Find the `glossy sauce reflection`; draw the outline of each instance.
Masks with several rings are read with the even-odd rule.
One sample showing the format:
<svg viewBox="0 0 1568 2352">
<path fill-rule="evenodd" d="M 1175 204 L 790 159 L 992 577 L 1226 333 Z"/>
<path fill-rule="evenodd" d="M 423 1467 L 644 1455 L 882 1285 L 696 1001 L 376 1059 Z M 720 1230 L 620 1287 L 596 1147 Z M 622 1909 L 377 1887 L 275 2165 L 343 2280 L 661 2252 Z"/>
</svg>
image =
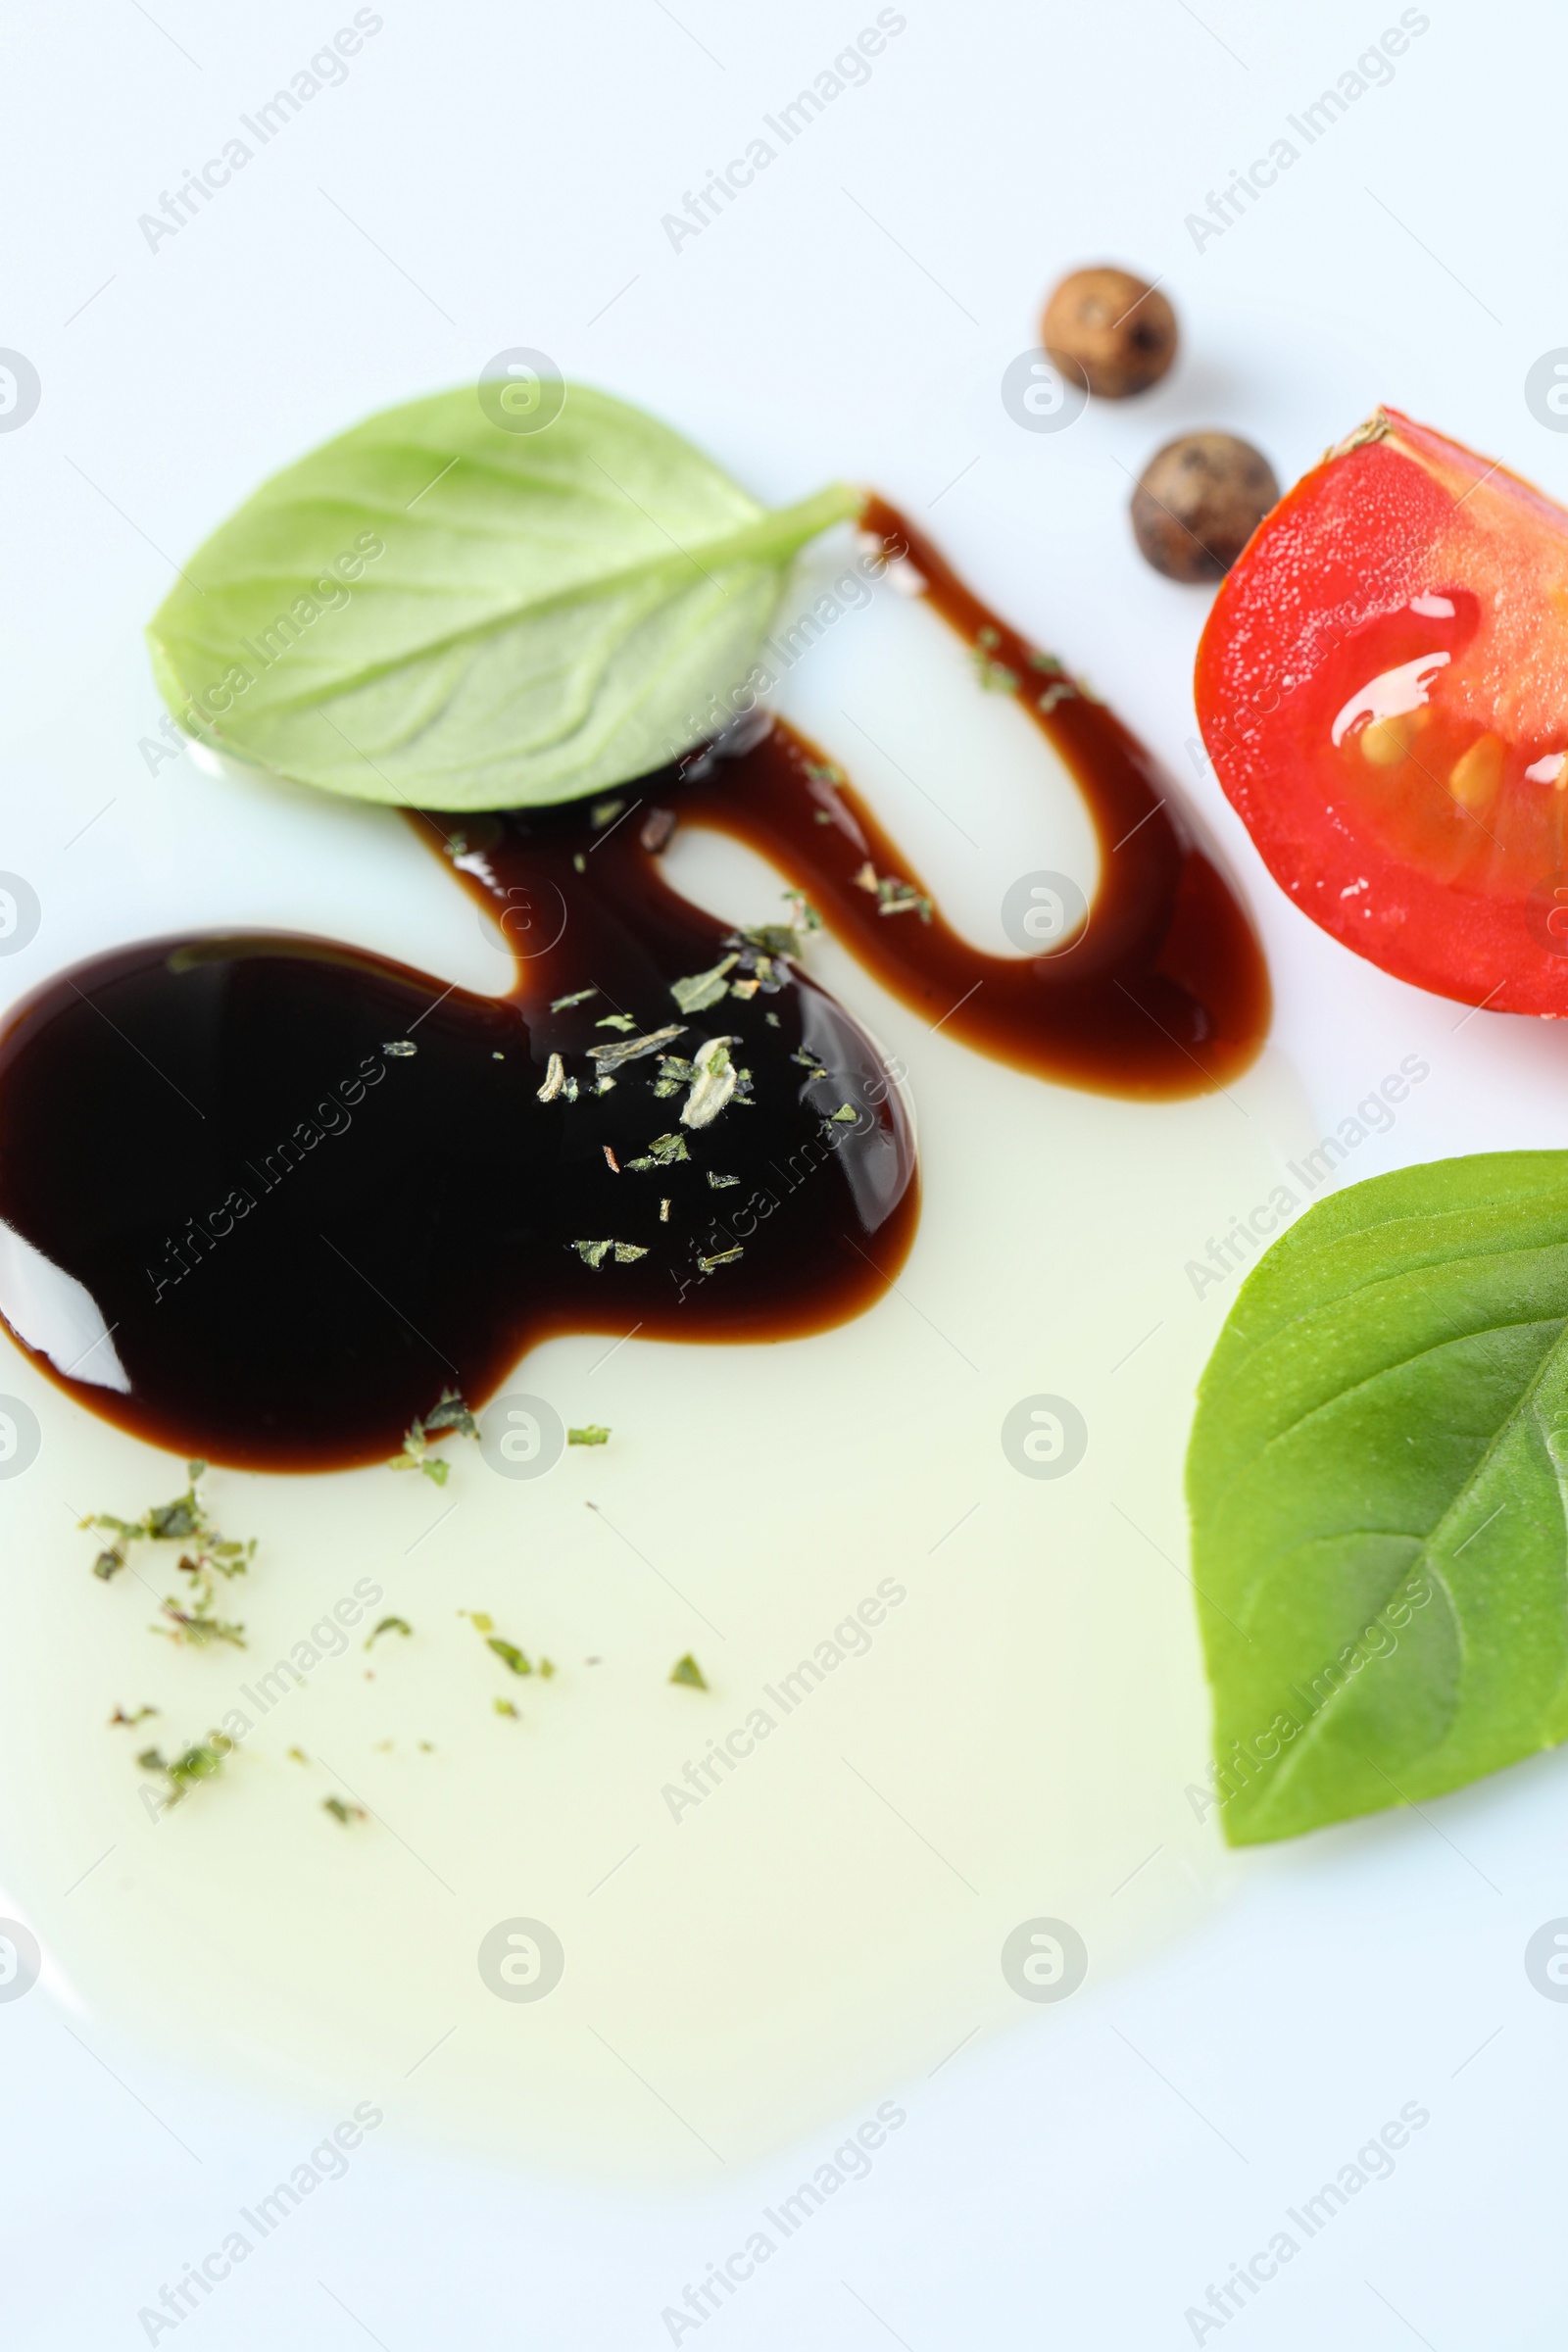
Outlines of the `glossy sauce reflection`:
<svg viewBox="0 0 1568 2352">
<path fill-rule="evenodd" d="M 929 544 L 879 502 L 866 517 L 976 654 L 1001 667 L 1082 789 L 1102 845 L 1102 882 L 1085 931 L 1060 955 L 1009 960 L 969 948 L 850 786 L 814 747 L 780 721 L 737 757 L 702 755 L 622 789 L 616 813 L 585 808 L 413 821 L 520 948 L 509 996 L 480 998 L 384 958 L 320 940 L 277 934 L 155 941 L 101 956 L 49 983 L 21 1005 L 0 1044 L 0 1217 L 24 1247 L 33 1292 L 69 1277 L 95 1305 L 105 1335 L 81 1361 L 15 1306 L 40 1366 L 85 1405 L 157 1444 L 218 1461 L 269 1469 L 325 1469 L 383 1457 L 445 1388 L 480 1405 L 534 1344 L 572 1331 L 710 1341 L 779 1341 L 845 1321 L 880 1298 L 909 1250 L 919 1207 L 913 1136 L 894 1079 L 861 1028 L 774 943 L 730 931 L 668 887 L 659 861 L 673 820 L 716 826 L 774 859 L 882 984 L 946 1035 L 1038 1077 L 1140 1100 L 1175 1099 L 1225 1085 L 1253 1057 L 1268 1022 L 1267 975 L 1244 910 L 1181 823 L 1168 782 L 1116 719 L 968 593 Z M 739 1079 L 711 1124 L 690 1123 L 694 1060 L 716 1038 Z M 635 1039 L 671 1027 L 662 1050 L 616 1059 Z M 685 984 L 719 966 L 707 1004 Z"/>
</svg>

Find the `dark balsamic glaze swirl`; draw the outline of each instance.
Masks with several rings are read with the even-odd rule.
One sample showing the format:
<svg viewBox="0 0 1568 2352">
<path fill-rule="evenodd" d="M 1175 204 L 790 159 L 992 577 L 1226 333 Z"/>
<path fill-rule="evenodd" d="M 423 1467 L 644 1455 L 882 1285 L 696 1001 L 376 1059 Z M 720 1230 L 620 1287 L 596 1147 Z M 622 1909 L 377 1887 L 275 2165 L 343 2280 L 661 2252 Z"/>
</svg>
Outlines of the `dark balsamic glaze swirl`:
<svg viewBox="0 0 1568 2352">
<path fill-rule="evenodd" d="M 842 1323 L 875 1301 L 904 1263 L 919 1213 L 913 1136 L 896 1086 L 865 1031 L 792 959 L 771 958 L 674 893 L 658 862 L 669 818 L 722 829 L 773 858 L 884 986 L 949 1036 L 1038 1076 L 1136 1099 L 1174 1099 L 1224 1085 L 1253 1057 L 1268 1022 L 1267 979 L 1252 930 L 1222 877 L 1182 829 L 1167 781 L 1128 732 L 980 604 L 892 509 L 873 501 L 866 522 L 922 574 L 930 600 L 960 635 L 1019 677 L 1021 699 L 1082 788 L 1102 845 L 1102 879 L 1086 933 L 1067 953 L 1017 961 L 975 952 L 940 916 L 881 913 L 864 870 L 924 890 L 870 813 L 813 747 L 780 721 L 734 756 L 707 754 L 621 789 L 622 814 L 596 826 L 586 807 L 417 822 L 514 945 L 515 978 L 506 998 L 478 997 L 382 957 L 288 933 L 153 941 L 97 957 L 44 985 L 17 1009 L 0 1044 L 0 1220 L 90 1294 L 110 1334 L 86 1362 L 33 1360 L 78 1401 L 156 1445 L 230 1464 L 270 1470 L 334 1468 L 383 1457 L 447 1387 L 479 1406 L 534 1344 L 572 1331 L 707 1341 L 776 1341 Z M 680 1024 L 665 1052 L 686 1060 L 715 1036 L 747 1077 L 710 1126 L 680 1124 L 691 1085 L 651 1054 L 624 1062 L 596 1093 L 594 1050 L 622 1042 L 617 1015 L 641 1034 Z M 671 987 L 729 956 L 744 992 L 683 1016 Z M 541 1101 L 554 1054 L 578 1090 Z M 662 1163 L 649 1147 L 674 1134 L 689 1155 Z"/>
</svg>

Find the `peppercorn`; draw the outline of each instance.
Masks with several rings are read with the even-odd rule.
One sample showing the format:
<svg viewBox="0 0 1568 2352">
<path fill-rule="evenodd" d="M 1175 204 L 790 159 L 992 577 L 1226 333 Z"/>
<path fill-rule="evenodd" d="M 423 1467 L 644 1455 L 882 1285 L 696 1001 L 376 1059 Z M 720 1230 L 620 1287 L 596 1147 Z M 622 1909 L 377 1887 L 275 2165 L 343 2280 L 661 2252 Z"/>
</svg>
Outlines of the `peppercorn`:
<svg viewBox="0 0 1568 2352">
<path fill-rule="evenodd" d="M 1117 400 L 1146 389 L 1165 375 L 1174 359 L 1178 337 L 1174 311 L 1165 296 L 1123 269 L 1106 265 L 1075 270 L 1060 281 L 1046 304 L 1041 340 L 1048 355 L 1074 380 L 1081 375 L 1092 395 Z"/>
<path fill-rule="evenodd" d="M 1145 468 L 1131 499 L 1131 517 L 1138 546 L 1150 564 L 1168 577 L 1187 582 L 1213 581 L 1229 570 L 1258 524 L 1280 498 L 1279 484 L 1266 459 L 1250 443 L 1224 431 L 1200 431 L 1182 436 L 1161 448 Z"/>
</svg>

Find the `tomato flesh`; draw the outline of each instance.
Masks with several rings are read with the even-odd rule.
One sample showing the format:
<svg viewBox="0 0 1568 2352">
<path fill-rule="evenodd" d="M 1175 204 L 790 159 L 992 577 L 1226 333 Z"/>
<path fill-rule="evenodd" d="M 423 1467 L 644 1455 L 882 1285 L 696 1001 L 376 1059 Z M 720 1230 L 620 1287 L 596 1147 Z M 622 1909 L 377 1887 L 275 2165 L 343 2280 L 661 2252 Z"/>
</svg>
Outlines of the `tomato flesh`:
<svg viewBox="0 0 1568 2352">
<path fill-rule="evenodd" d="M 1382 412 L 1301 479 L 1263 522 L 1221 588 L 1199 650 L 1196 688 L 1200 725 L 1222 783 L 1277 881 L 1326 930 L 1394 974 L 1466 1003 L 1545 1015 L 1568 1014 L 1568 513 L 1513 474 L 1394 412 Z"/>
</svg>

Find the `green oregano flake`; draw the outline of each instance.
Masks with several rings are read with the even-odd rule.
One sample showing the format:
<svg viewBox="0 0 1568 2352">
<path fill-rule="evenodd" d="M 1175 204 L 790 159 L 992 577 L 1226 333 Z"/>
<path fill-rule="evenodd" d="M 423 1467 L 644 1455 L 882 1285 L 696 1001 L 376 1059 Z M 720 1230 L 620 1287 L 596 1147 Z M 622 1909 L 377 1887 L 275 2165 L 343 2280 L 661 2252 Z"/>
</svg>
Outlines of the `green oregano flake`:
<svg viewBox="0 0 1568 2352">
<path fill-rule="evenodd" d="M 146 1516 L 146 1532 L 151 1539 L 183 1541 L 195 1535 L 208 1533 L 205 1514 L 197 1496 L 197 1486 L 207 1467 L 203 1461 L 192 1461 L 187 1465 L 190 1484 L 187 1494 L 168 1504 L 151 1508 Z"/>
<path fill-rule="evenodd" d="M 551 1002 L 551 1012 L 558 1012 L 589 1001 L 600 992 L 596 986 L 590 986 L 570 994 L 564 995 Z"/>
<path fill-rule="evenodd" d="M 218 1776 L 233 1744 L 221 1732 L 211 1732 L 206 1741 L 193 1743 L 165 1768 L 174 1789 L 182 1791 L 199 1781 Z"/>
<path fill-rule="evenodd" d="M 477 1421 L 457 1391 L 444 1390 L 435 1406 L 421 1418 L 416 1416 L 405 1436 L 400 1453 L 390 1459 L 386 1466 L 399 1470 L 417 1469 L 434 1484 L 444 1487 L 450 1472 L 450 1461 L 430 1453 L 430 1442 L 453 1432 L 475 1439 L 480 1435 Z"/>
<path fill-rule="evenodd" d="M 670 992 L 682 1012 L 689 1015 L 709 1008 L 719 1002 L 728 992 L 729 983 L 726 976 L 739 960 L 739 952 L 731 952 L 708 971 L 675 980 L 670 986 Z"/>
<path fill-rule="evenodd" d="M 137 1521 L 128 1521 L 112 1514 L 96 1514 L 82 1520 L 79 1526 L 111 1533 L 116 1541 L 94 1558 L 92 1573 L 106 1583 L 126 1565 L 133 1544 L 176 1542 L 186 1546 L 175 1566 L 188 1581 L 186 1590 L 161 1602 L 162 1621 L 150 1629 L 183 1645 L 202 1646 L 218 1641 L 244 1647 L 244 1625 L 218 1614 L 219 1585 L 248 1572 L 256 1550 L 255 1539 L 243 1543 L 222 1537 L 212 1520 L 199 1490 L 208 1464 L 194 1459 L 187 1464 L 187 1491 L 169 1503 L 153 1506 Z"/>
<path fill-rule="evenodd" d="M 369 1650 L 383 1634 L 396 1633 L 406 1638 L 412 1637 L 413 1629 L 410 1623 L 401 1616 L 387 1615 L 380 1620 L 363 1644 L 365 1650 Z"/>
<path fill-rule="evenodd" d="M 330 1795 L 322 1800 L 322 1808 L 343 1826 L 350 1826 L 354 1821 L 365 1821 L 368 1817 L 363 1807 L 350 1804 L 336 1795 Z"/>
<path fill-rule="evenodd" d="M 799 890 L 786 890 L 782 895 L 793 910 L 791 927 L 796 933 L 804 935 L 823 930 L 824 922 L 820 912 Z"/>
<path fill-rule="evenodd" d="M 895 915 L 917 910 L 923 923 L 930 923 L 933 907 L 930 898 L 900 878 L 892 875 L 879 876 L 868 858 L 854 877 L 856 885 L 877 900 L 877 913 L 882 916 Z"/>
<path fill-rule="evenodd" d="M 547 1677 L 554 1674 L 555 1668 L 548 1660 L 542 1659 L 537 1669 L 519 1646 L 495 1633 L 493 1619 L 487 1612 L 459 1610 L 458 1614 L 467 1618 L 493 1654 L 503 1663 L 514 1676 L 522 1677 L 537 1673 Z"/>
<path fill-rule="evenodd" d="M 624 1163 L 628 1171 L 641 1172 L 668 1166 L 677 1162 L 689 1160 L 690 1154 L 684 1138 L 678 1132 L 669 1132 L 654 1139 L 650 1145 L 647 1152 Z"/>
<path fill-rule="evenodd" d="M 596 1446 L 607 1445 L 612 1432 L 609 1427 L 595 1423 L 580 1427 L 567 1427 L 567 1446 Z"/>
<path fill-rule="evenodd" d="M 803 945 L 802 933 L 792 926 L 780 924 L 766 924 L 743 929 L 739 936 L 765 958 L 789 956 L 799 958 Z"/>
<path fill-rule="evenodd" d="M 594 1024 L 600 1028 L 608 1027 L 623 1032 L 630 1032 L 636 1029 L 636 1022 L 632 1015 L 617 1012 L 601 1018 Z"/>
<path fill-rule="evenodd" d="M 199 1585 L 193 1589 L 188 1605 L 181 1605 L 181 1598 L 170 1595 L 159 1604 L 163 1621 L 148 1628 L 182 1646 L 204 1647 L 218 1641 L 237 1647 L 246 1647 L 244 1622 L 228 1620 L 218 1615 L 214 1591 Z"/>
<path fill-rule="evenodd" d="M 668 1680 L 671 1684 L 706 1690 L 710 1688 L 694 1656 L 688 1652 L 679 1659 L 670 1672 Z"/>
<path fill-rule="evenodd" d="M 218 1776 L 233 1749 L 234 1743 L 224 1732 L 214 1730 L 209 1733 L 205 1741 L 194 1742 L 172 1760 L 167 1759 L 156 1745 L 139 1753 L 135 1760 L 140 1769 L 162 1776 L 166 1784 L 165 1809 L 180 1801 L 201 1782 Z"/>
<path fill-rule="evenodd" d="M 994 658 L 995 650 L 1002 642 L 1001 633 L 996 627 L 987 625 L 977 632 L 975 649 L 971 653 L 971 662 L 982 689 L 989 691 L 1016 692 L 1019 684 L 1018 676 L 1013 670 Z"/>
<path fill-rule="evenodd" d="M 1188 1790 L 1196 1812 L 1215 1811 L 1231 1843 L 1263 1841 L 1444 1792 L 1568 1739 L 1568 1152 L 1523 1152 L 1448 1159 L 1357 1184 L 1312 1206 L 1274 1244 L 1241 1289 L 1201 1383 L 1188 1464 L 1195 1585 L 1215 1711 L 1215 1762 L 1208 1787 Z"/>
<path fill-rule="evenodd" d="M 423 1417 L 425 1436 L 450 1431 L 477 1440 L 480 1434 L 478 1421 L 456 1391 L 445 1390 L 433 1409 Z"/>
<path fill-rule="evenodd" d="M 669 1024 L 656 1031 L 622 1040 L 610 1041 L 588 1049 L 590 1056 L 605 1071 L 619 1069 L 625 1063 L 656 1052 L 684 1033 L 683 1024 Z"/>
</svg>

